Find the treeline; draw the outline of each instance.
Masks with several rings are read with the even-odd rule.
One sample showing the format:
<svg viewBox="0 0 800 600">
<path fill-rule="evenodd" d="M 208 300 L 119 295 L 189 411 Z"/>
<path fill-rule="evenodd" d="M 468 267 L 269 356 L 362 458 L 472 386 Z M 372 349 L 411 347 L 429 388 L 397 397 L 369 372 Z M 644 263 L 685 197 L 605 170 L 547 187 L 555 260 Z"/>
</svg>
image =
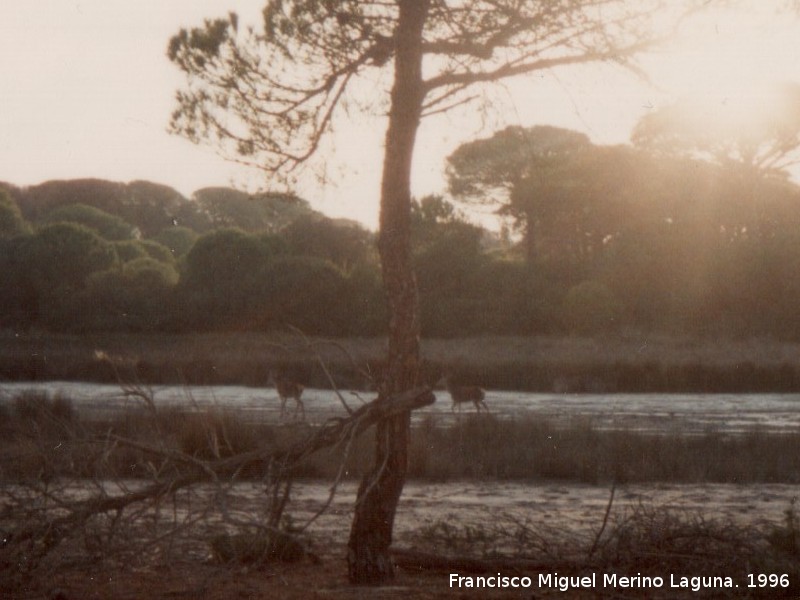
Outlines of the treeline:
<svg viewBox="0 0 800 600">
<path fill-rule="evenodd" d="M 291 325 L 314 334 L 376 334 L 382 325 L 382 301 L 371 233 L 353 222 L 328 219 L 312 210 L 306 201 L 291 195 L 273 194 L 249 195 L 228 188 L 210 188 L 198 191 L 188 200 L 169 187 L 143 182 L 121 184 L 97 180 L 50 182 L 24 190 L 4 183 L 0 189 L 0 269 L 4 274 L 0 287 L 0 326 L 7 328 L 42 328 L 54 331 L 156 331 L 267 330 Z"/>
<path fill-rule="evenodd" d="M 434 337 L 491 334 L 521 335 L 639 331 L 734 336 L 771 335 L 792 340 L 800 337 L 800 189 L 786 178 L 762 176 L 694 159 L 665 157 L 630 147 L 596 147 L 581 140 L 580 161 L 548 166 L 548 182 L 517 177 L 517 188 L 499 208 L 516 228 L 499 236 L 467 222 L 454 206 L 440 197 L 424 197 L 413 206 L 414 252 L 421 299 L 423 335 Z M 122 184 L 93 180 L 51 182 L 28 188 L 0 184 L 0 327 L 72 332 L 111 331 L 187 332 L 215 330 L 270 331 L 292 325 L 312 335 L 368 336 L 384 334 L 386 315 L 374 234 L 352 222 L 326 219 L 296 196 L 276 194 L 249 195 L 226 188 L 202 189 L 187 199 L 171 188 L 146 182 Z M 464 182 L 477 189 L 474 174 L 451 159 L 451 192 L 466 198 Z"/>
</svg>

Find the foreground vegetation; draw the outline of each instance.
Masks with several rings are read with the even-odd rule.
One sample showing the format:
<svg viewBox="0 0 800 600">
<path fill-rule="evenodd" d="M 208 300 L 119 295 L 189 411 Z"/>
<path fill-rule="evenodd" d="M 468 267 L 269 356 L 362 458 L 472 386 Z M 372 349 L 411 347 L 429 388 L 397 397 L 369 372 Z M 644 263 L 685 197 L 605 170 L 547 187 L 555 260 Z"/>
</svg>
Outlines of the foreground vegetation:
<svg viewBox="0 0 800 600">
<path fill-rule="evenodd" d="M 540 419 L 502 420 L 486 415 L 463 415 L 453 426 L 441 426 L 432 415 L 412 430 L 409 477 L 420 480 L 447 481 L 463 479 L 494 480 L 557 480 L 596 484 L 657 482 L 690 483 L 800 483 L 800 434 L 753 431 L 742 434 L 707 433 L 686 435 L 679 431 L 660 434 L 623 430 L 604 431 L 594 428 L 590 420 L 580 419 L 563 427 Z M 254 452 L 263 447 L 284 448 L 299 440 L 312 437 L 319 427 L 300 423 L 281 425 L 255 423 L 234 411 L 168 408 L 152 412 L 152 407 L 126 411 L 110 421 L 86 422 L 79 417 L 68 398 L 29 391 L 0 406 L 0 425 L 2 432 L 0 474 L 5 482 L 23 481 L 47 474 L 47 478 L 150 478 L 154 448 L 166 453 L 175 452 L 204 461 Z M 333 452 L 317 452 L 292 468 L 294 477 L 333 479 L 340 475 L 355 478 L 372 462 L 372 446 L 360 437 Z M 108 449 L 108 436 L 129 441 Z M 241 476 L 258 472 L 259 463 L 244 467 Z"/>
<path fill-rule="evenodd" d="M 145 578 L 151 561 L 180 563 L 201 571 L 208 556 L 229 569 L 280 571 L 287 591 L 282 597 L 305 597 L 291 591 L 292 573 L 315 581 L 325 569 L 319 561 L 337 562 L 343 549 L 333 539 L 314 545 L 311 522 L 292 520 L 291 486 L 277 489 L 272 478 L 278 465 L 264 459 L 318 434 L 324 427 L 303 424 L 269 425 L 244 421 L 242 414 L 193 408 L 160 410 L 140 388 L 128 387 L 141 406 L 102 422 L 88 422 L 77 413 L 69 398 L 26 392 L 0 406 L 0 492 L 4 508 L 0 521 L 5 543 L 0 548 L 0 590 L 9 597 L 47 591 L 54 581 L 66 582 L 67 589 L 80 589 L 81 568 L 108 569 L 123 581 L 131 565 Z M 509 572 L 529 574 L 557 571 L 563 575 L 600 571 L 660 576 L 669 573 L 714 576 L 755 572 L 788 574 L 789 587 L 738 590 L 734 597 L 778 597 L 796 590 L 800 535 L 795 505 L 787 506 L 783 523 L 745 525 L 712 516 L 645 504 L 610 517 L 615 486 L 634 482 L 731 483 L 800 482 L 800 435 L 753 432 L 741 435 L 651 435 L 628 431 L 599 431 L 585 420 L 560 427 L 539 420 L 499 421 L 490 415 L 464 415 L 452 427 L 442 427 L 431 417 L 412 431 L 410 476 L 419 481 L 560 481 L 607 486 L 612 492 L 606 512 L 595 515 L 596 530 L 577 534 L 554 522 L 538 523 L 501 513 L 482 523 L 457 523 L 442 517 L 427 521 L 413 534 L 414 549 L 395 549 L 395 561 L 418 574 L 420 568 L 473 573 Z M 372 445 L 363 436 L 342 438 L 331 450 L 309 453 L 288 468 L 288 479 L 332 481 L 332 494 L 343 479 L 354 479 L 371 464 Z M 243 505 L 242 484 L 253 490 L 251 504 Z M 702 590 L 691 597 L 716 597 L 714 590 Z M 423 584 L 445 587 L 436 579 Z M 203 486 L 185 486 L 192 478 Z M 673 589 L 661 597 L 679 597 Z M 650 589 L 644 597 L 660 597 Z M 152 587 L 147 595 L 159 597 Z"/>
</svg>

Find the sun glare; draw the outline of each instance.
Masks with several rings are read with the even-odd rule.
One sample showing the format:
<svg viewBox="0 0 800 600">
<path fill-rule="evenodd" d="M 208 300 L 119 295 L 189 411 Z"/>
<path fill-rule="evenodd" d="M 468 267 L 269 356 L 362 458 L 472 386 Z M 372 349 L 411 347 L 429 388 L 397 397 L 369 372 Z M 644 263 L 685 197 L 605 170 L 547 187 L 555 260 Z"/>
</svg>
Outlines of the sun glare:
<svg viewBox="0 0 800 600">
<path fill-rule="evenodd" d="M 777 85 L 793 82 L 800 84 L 800 67 L 796 60 L 798 26 L 796 17 L 792 14 L 776 12 L 774 6 L 764 3 L 751 5 L 744 8 L 710 11 L 687 22 L 672 42 L 652 57 L 648 70 L 652 75 L 654 83 L 666 93 L 665 102 L 682 100 L 704 107 L 715 120 L 719 118 L 732 123 L 745 123 L 761 116 L 774 100 Z"/>
</svg>

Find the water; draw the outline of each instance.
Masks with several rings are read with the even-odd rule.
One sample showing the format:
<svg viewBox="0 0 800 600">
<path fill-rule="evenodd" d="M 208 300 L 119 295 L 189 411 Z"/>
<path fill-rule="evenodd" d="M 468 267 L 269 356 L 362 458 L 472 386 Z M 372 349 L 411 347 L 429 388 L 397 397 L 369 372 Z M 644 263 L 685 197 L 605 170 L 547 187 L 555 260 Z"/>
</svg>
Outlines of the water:
<svg viewBox="0 0 800 600">
<path fill-rule="evenodd" d="M 543 418 L 559 424 L 571 424 L 584 421 L 602 429 L 631 429 L 650 432 L 682 431 L 687 432 L 743 432 L 757 428 L 765 431 L 800 432 L 800 394 L 565 394 L 512 392 L 487 390 L 486 401 L 493 416 L 500 419 Z M 234 409 L 252 421 L 267 422 L 290 421 L 293 417 L 294 405 L 291 399 L 287 405 L 288 414 L 281 418 L 278 394 L 273 388 L 256 388 L 240 386 L 153 386 L 146 388 L 159 407 L 178 406 L 184 407 Z M 88 419 L 109 417 L 126 408 L 142 406 L 143 402 L 116 385 L 58 381 L 54 382 L 17 382 L 0 384 L 0 403 L 6 403 L 22 390 L 36 390 L 63 394 L 72 399 L 79 414 Z M 332 390 L 305 389 L 303 397 L 308 421 L 318 423 L 333 416 L 346 416 L 342 400 L 354 409 L 373 398 L 373 394 L 341 392 L 341 401 Z M 438 423 L 447 423 L 475 412 L 471 405 L 452 412 L 449 393 L 437 389 L 437 403 L 415 412 L 414 418 L 418 421 L 428 415 L 436 415 Z"/>
</svg>

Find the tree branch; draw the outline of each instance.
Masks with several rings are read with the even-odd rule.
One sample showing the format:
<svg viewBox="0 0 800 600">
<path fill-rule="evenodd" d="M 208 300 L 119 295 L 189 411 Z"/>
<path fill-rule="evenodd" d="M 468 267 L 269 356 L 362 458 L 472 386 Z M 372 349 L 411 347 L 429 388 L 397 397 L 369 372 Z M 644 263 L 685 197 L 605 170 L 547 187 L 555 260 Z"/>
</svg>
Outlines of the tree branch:
<svg viewBox="0 0 800 600">
<path fill-rule="evenodd" d="M 491 82 L 536 71 L 591 62 L 606 62 L 610 61 L 619 62 L 621 58 L 629 57 L 659 43 L 656 39 L 633 44 L 621 50 L 617 49 L 604 52 L 590 51 L 580 54 L 549 58 L 541 58 L 527 62 L 517 63 L 506 63 L 494 69 L 476 72 L 468 71 L 456 73 L 447 73 L 429 79 L 424 82 L 426 93 L 438 88 L 449 86 L 466 86 L 478 83 Z"/>
<path fill-rule="evenodd" d="M 160 456 L 167 454 L 172 459 L 179 459 L 189 467 L 188 471 L 177 476 L 153 483 L 137 491 L 112 496 L 102 495 L 62 506 L 67 513 L 36 525 L 13 532 L 7 543 L 16 545 L 46 534 L 81 525 L 95 515 L 123 510 L 129 506 L 143 501 L 156 500 L 184 488 L 207 481 L 214 481 L 240 472 L 249 465 L 276 460 L 288 464 L 293 464 L 322 449 L 356 437 L 378 422 L 435 403 L 435 397 L 429 388 L 417 388 L 388 398 L 379 398 L 360 407 L 350 417 L 330 419 L 310 437 L 293 445 L 287 451 L 264 448 L 213 461 L 205 461 L 189 456 L 176 457 L 175 453 L 167 452 L 162 448 L 125 440 L 124 443 L 141 451 Z M 121 437 L 114 440 L 122 443 Z"/>
</svg>

